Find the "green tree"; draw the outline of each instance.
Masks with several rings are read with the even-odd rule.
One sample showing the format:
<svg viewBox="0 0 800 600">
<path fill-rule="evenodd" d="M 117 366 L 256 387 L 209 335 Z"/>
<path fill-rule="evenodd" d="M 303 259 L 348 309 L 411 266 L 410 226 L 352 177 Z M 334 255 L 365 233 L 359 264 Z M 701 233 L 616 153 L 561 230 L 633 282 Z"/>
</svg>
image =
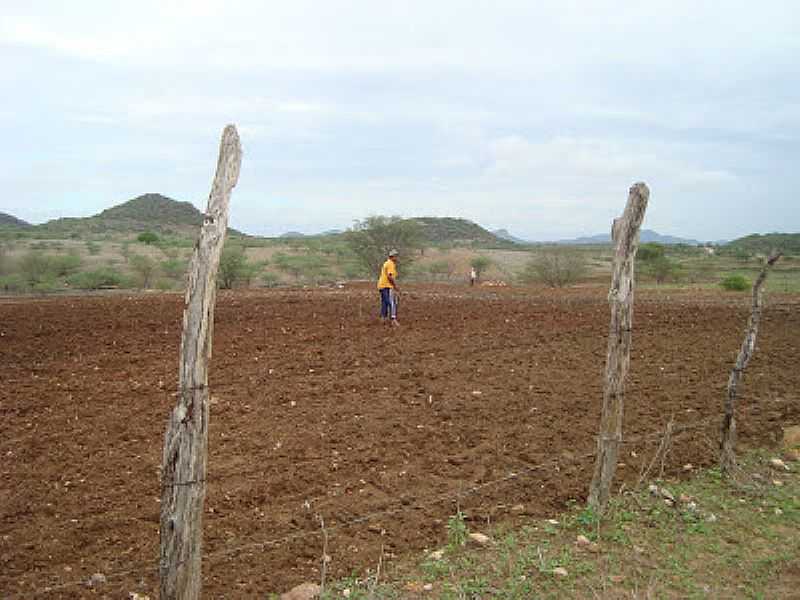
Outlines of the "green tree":
<svg viewBox="0 0 800 600">
<path fill-rule="evenodd" d="M 403 219 L 397 216 L 388 217 L 384 216 L 371 216 L 362 221 L 356 221 L 352 229 L 344 233 L 344 237 L 350 248 L 359 261 L 369 272 L 374 274 L 378 273 L 390 250 L 394 249 L 398 250 L 402 264 L 411 264 L 414 254 L 422 248 L 422 229 L 416 221 Z"/>
<path fill-rule="evenodd" d="M 231 289 L 240 283 L 249 284 L 261 268 L 260 265 L 249 262 L 246 256 L 244 247 L 240 245 L 226 245 L 223 250 L 220 261 L 217 278 L 219 287 L 223 289 Z"/>
<path fill-rule="evenodd" d="M 650 243 L 645 243 L 640 245 L 637 251 L 636 260 L 644 262 L 652 261 L 661 258 L 665 256 L 665 247 L 661 244 L 652 242 Z"/>
<path fill-rule="evenodd" d="M 50 258 L 50 263 L 53 274 L 58 277 L 66 277 L 78 271 L 81 267 L 82 261 L 79 255 L 71 252 L 70 254 L 54 256 Z"/>
<path fill-rule="evenodd" d="M 142 233 L 138 235 L 137 240 L 142 243 L 149 245 L 153 244 L 159 241 L 158 235 L 151 231 L 147 231 Z"/>
<path fill-rule="evenodd" d="M 33 289 L 52 282 L 55 278 L 52 269 L 51 257 L 38 251 L 31 251 L 22 256 L 18 261 L 17 268 L 27 286 Z"/>
<path fill-rule="evenodd" d="M 176 257 L 163 260 L 160 264 L 160 268 L 162 272 L 168 279 L 177 280 L 184 276 L 186 272 L 187 266 L 186 262 Z"/>
<path fill-rule="evenodd" d="M 672 260 L 667 257 L 662 255 L 646 262 L 643 266 L 643 271 L 653 277 L 659 285 L 668 280 L 677 278 L 680 270 L 680 266 L 676 261 Z"/>
<path fill-rule="evenodd" d="M 475 270 L 476 274 L 476 279 L 480 280 L 482 275 L 488 268 L 491 264 L 491 260 L 487 257 L 483 256 L 477 256 L 470 261 L 471 267 Z"/>
<path fill-rule="evenodd" d="M 151 286 L 158 270 L 158 265 L 154 259 L 148 256 L 136 254 L 132 254 L 129 259 L 129 263 L 132 270 L 137 274 L 144 289 L 149 289 Z"/>
</svg>

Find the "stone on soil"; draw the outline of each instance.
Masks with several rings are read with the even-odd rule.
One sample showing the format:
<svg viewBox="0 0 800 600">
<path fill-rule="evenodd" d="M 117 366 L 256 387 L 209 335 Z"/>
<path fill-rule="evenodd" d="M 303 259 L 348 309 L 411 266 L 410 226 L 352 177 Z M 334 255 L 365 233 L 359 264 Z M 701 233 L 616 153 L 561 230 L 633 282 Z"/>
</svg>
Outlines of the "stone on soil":
<svg viewBox="0 0 800 600">
<path fill-rule="evenodd" d="M 321 587 L 316 584 L 307 582 L 296 586 L 280 596 L 281 600 L 313 600 L 314 598 L 318 598 L 321 592 Z"/>
</svg>

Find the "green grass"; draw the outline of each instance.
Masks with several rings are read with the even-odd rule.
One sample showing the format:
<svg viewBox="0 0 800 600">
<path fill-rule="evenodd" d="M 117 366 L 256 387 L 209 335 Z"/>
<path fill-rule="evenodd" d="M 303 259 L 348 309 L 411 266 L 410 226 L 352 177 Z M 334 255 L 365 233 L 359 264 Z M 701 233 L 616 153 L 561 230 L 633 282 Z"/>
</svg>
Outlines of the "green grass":
<svg viewBox="0 0 800 600">
<path fill-rule="evenodd" d="M 323 598 L 341 598 L 343 589 L 350 589 L 350 598 L 412 598 L 463 599 L 492 598 L 514 600 L 537 598 L 795 598 L 800 579 L 800 463 L 792 463 L 790 472 L 778 472 L 769 467 L 769 455 L 760 451 L 743 458 L 736 482 L 723 481 L 717 469 L 711 469 L 688 481 L 657 481 L 657 486 L 666 487 L 679 501 L 673 506 L 642 488 L 615 498 L 603 518 L 576 504 L 554 524 L 536 518 L 518 528 L 499 528 L 491 532 L 492 542 L 486 547 L 457 543 L 468 533 L 463 519 L 454 514 L 449 523 L 450 543 L 442 553 L 429 554 L 417 563 L 393 566 L 380 586 L 356 577 L 330 585 Z M 576 543 L 577 535 L 584 535 L 598 545 L 590 548 Z"/>
</svg>

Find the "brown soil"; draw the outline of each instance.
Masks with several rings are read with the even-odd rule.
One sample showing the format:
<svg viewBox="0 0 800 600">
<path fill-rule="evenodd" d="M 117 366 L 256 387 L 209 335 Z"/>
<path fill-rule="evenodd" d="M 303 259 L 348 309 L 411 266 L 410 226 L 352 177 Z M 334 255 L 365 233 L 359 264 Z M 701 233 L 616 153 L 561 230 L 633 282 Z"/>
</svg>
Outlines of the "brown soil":
<svg viewBox="0 0 800 600">
<path fill-rule="evenodd" d="M 523 520 L 552 514 L 586 495 L 599 416 L 609 314 L 605 289 L 598 287 L 563 291 L 440 287 L 413 288 L 401 299 L 402 328 L 387 329 L 376 320 L 377 293 L 367 288 L 222 293 L 218 299 L 211 381 L 212 395 L 203 565 L 204 597 L 250 597 L 318 579 L 323 543 L 318 515 L 324 518 L 332 578 L 377 565 L 381 549 L 389 569 L 393 559 L 445 542 L 447 517 L 462 509 L 476 529 L 487 522 Z M 183 298 L 176 295 L 119 295 L 0 301 L 0 596 L 29 597 L 46 586 L 59 586 L 48 597 L 123 597 L 131 590 L 156 596 L 161 448 L 167 417 L 174 403 Z M 711 465 L 715 461 L 717 432 L 727 378 L 741 342 L 749 310 L 748 296 L 706 292 L 641 292 L 637 295 L 631 374 L 627 396 L 624 448 L 618 482 L 634 483 L 658 444 L 658 434 L 672 415 L 678 424 L 706 424 L 675 439 L 666 464 L 667 473 L 681 472 L 684 464 Z M 798 352 L 800 325 L 797 297 L 769 296 L 754 357 L 744 377 L 738 436 L 743 445 L 772 444 L 787 422 L 800 423 Z M 100 572 L 109 580 L 94 589 L 74 584 Z"/>
</svg>

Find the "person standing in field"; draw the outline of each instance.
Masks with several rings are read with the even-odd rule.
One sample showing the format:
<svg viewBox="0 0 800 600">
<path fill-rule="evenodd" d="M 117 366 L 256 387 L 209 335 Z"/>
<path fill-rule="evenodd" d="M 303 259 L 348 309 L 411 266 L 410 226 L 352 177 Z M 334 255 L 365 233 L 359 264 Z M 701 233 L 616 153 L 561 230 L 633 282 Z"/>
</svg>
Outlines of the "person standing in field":
<svg viewBox="0 0 800 600">
<path fill-rule="evenodd" d="M 470 286 L 474 286 L 477 279 L 477 274 L 476 269 L 472 266 L 470 273 Z"/>
<path fill-rule="evenodd" d="M 398 254 L 397 250 L 393 249 L 388 253 L 388 259 L 383 263 L 380 274 L 377 286 L 380 294 L 381 302 L 381 308 L 380 315 L 383 322 L 390 321 L 392 325 L 399 325 L 397 318 L 397 297 L 399 293 L 399 289 L 396 282 L 398 275 L 397 266 Z"/>
</svg>

